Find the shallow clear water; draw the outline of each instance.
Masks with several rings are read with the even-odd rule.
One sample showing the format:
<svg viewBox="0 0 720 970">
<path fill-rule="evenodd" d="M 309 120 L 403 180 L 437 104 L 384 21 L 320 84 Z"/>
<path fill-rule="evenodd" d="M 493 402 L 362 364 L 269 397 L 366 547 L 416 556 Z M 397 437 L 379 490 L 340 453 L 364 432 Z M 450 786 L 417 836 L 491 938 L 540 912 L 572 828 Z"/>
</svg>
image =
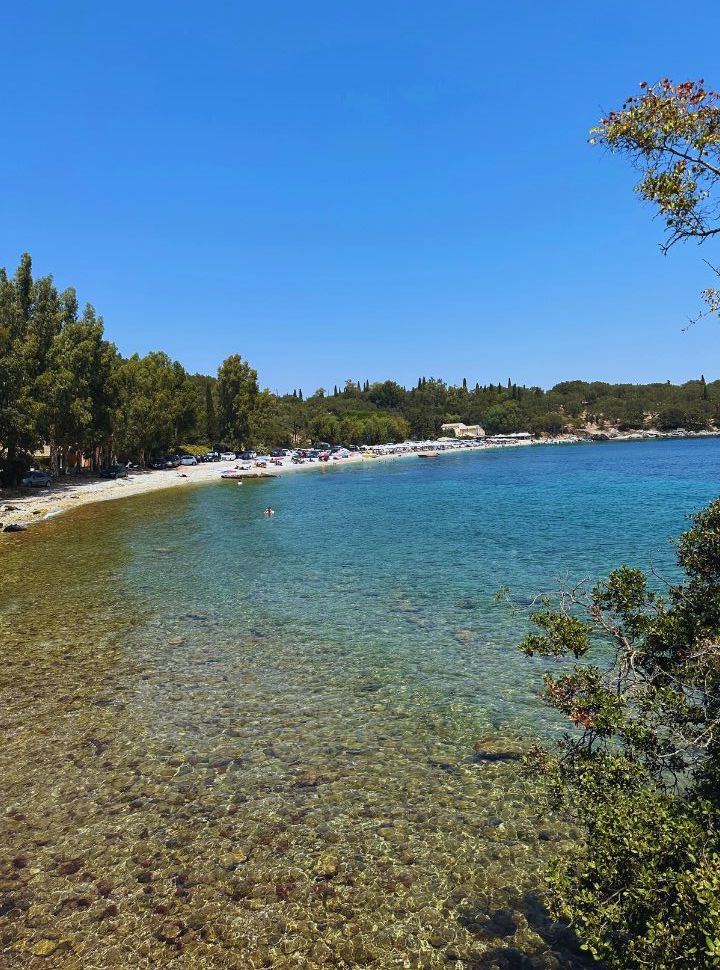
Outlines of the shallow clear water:
<svg viewBox="0 0 720 970">
<path fill-rule="evenodd" d="M 581 965 L 565 933 L 550 924 L 536 895 L 544 862 L 574 834 L 559 820 L 542 818 L 511 757 L 530 739 L 559 729 L 537 698 L 543 662 L 528 662 L 514 648 L 525 629 L 521 613 L 495 601 L 497 588 L 508 583 L 517 604 L 570 578 L 599 575 L 623 561 L 673 574 L 672 536 L 720 490 L 720 442 L 712 440 L 519 449 L 324 468 L 241 486 L 229 482 L 82 508 L 2 540 L 0 718 L 4 739 L 0 760 L 3 813 L 0 846 L 0 963 L 31 967 L 392 967 Z M 473 757 L 477 740 L 481 748 L 497 760 Z M 271 521 L 260 514 L 268 503 L 278 511 Z"/>
</svg>

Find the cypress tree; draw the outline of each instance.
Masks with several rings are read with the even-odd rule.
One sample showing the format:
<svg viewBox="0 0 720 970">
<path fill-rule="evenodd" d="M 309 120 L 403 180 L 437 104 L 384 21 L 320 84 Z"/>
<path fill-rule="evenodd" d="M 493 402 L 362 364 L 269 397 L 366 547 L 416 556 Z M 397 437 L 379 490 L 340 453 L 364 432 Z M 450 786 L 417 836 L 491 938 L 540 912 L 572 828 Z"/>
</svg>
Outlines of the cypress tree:
<svg viewBox="0 0 720 970">
<path fill-rule="evenodd" d="M 467 393 L 468 387 L 467 382 L 467 378 L 464 377 L 462 381 L 462 387 L 464 392 Z"/>
<path fill-rule="evenodd" d="M 217 430 L 217 424 L 211 384 L 209 380 L 206 384 L 205 395 L 205 428 L 208 442 L 212 448 L 216 440 Z"/>
</svg>

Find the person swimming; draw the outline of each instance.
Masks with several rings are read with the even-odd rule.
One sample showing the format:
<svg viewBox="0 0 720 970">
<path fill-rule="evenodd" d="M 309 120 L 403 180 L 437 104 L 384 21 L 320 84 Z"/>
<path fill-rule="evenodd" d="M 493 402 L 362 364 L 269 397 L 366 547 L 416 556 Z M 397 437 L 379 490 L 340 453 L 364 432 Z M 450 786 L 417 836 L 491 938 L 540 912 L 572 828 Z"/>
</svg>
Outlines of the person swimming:
<svg viewBox="0 0 720 970">
<path fill-rule="evenodd" d="M 275 512 L 274 511 L 271 507 L 267 507 L 264 512 L 264 516 L 269 518 L 270 517 L 274 516 Z"/>
</svg>

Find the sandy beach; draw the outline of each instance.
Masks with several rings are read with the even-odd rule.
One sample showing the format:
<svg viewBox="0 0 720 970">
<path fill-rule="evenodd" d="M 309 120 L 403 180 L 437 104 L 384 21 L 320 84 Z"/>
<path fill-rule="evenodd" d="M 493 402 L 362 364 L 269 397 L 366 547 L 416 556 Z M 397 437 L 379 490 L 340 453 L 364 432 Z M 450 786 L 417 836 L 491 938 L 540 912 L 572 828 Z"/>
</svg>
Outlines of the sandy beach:
<svg viewBox="0 0 720 970">
<path fill-rule="evenodd" d="M 173 489 L 219 481 L 222 472 L 236 467 L 240 463 L 236 460 L 159 470 L 131 469 L 127 478 L 109 479 L 82 477 L 75 480 L 71 477 L 53 484 L 49 488 L 4 490 L 0 492 L 0 523 L 3 527 L 10 524 L 29 525 L 62 512 L 68 511 L 90 503 L 120 499 L 164 489 Z M 266 469 L 254 468 L 245 474 L 249 477 L 273 476 L 322 467 L 315 463 L 297 465 L 289 463 L 278 466 L 271 466 Z M 379 459 L 365 459 L 359 454 L 342 459 L 342 464 L 354 464 Z"/>
<path fill-rule="evenodd" d="M 69 511 L 90 503 L 120 499 L 164 489 L 180 488 L 219 481 L 222 472 L 236 467 L 241 463 L 237 460 L 218 462 L 162 470 L 132 469 L 127 478 L 109 479 L 83 477 L 75 480 L 71 476 L 46 488 L 36 489 L 26 488 L 0 491 L 0 534 L 6 525 L 29 526 L 58 514 Z M 316 463 L 293 464 L 289 461 L 263 469 L 254 467 L 245 473 L 245 477 L 275 476 L 333 467 L 402 459 L 413 459 L 417 457 L 416 451 L 398 454 L 385 454 L 373 456 L 357 453 L 326 464 Z M 577 443 L 577 439 L 569 435 L 555 438 L 540 440 L 521 440 L 501 447 L 522 447 L 555 444 Z M 635 433 L 614 435 L 613 442 L 647 440 L 648 436 Z M 462 451 L 481 451 L 498 446 L 486 445 L 462 446 Z M 439 458 L 459 450 L 454 448 L 440 453 Z M 653 438 L 677 437 L 653 432 Z M 687 436 L 704 438 L 708 433 Z"/>
</svg>

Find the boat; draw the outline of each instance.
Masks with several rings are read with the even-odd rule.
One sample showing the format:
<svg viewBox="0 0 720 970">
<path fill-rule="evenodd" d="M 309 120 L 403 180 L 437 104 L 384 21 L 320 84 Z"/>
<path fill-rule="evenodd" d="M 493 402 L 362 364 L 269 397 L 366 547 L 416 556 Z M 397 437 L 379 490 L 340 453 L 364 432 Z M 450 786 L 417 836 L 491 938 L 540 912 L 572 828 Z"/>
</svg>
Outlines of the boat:
<svg viewBox="0 0 720 970">
<path fill-rule="evenodd" d="M 438 452 L 421 452 L 417 454 L 419 458 L 438 458 L 439 456 Z"/>
<path fill-rule="evenodd" d="M 229 469 L 222 472 L 220 478 L 226 480 L 257 480 L 277 477 L 277 475 L 263 471 L 249 471 L 242 469 Z"/>
</svg>

